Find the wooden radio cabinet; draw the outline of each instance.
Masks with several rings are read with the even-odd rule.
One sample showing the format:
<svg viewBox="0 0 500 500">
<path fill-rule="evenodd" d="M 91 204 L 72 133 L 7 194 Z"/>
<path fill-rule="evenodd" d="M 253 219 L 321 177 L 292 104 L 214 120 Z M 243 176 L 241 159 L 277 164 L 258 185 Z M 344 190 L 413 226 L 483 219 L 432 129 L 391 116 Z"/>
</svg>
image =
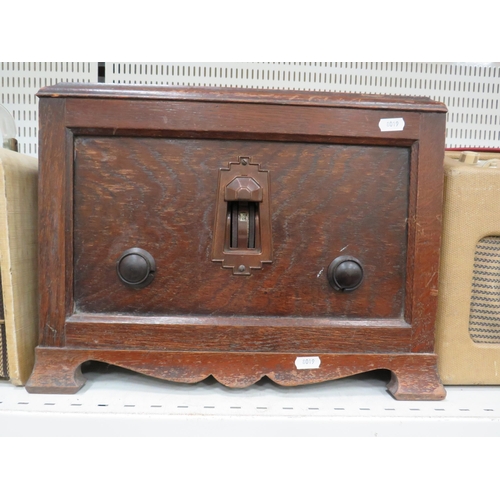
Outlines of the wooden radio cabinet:
<svg viewBox="0 0 500 500">
<path fill-rule="evenodd" d="M 40 90 L 39 269 L 40 295 L 40 338 L 35 367 L 27 386 L 28 392 L 73 393 L 85 383 L 79 367 L 87 360 L 103 361 L 156 377 L 179 382 L 197 382 L 211 375 L 229 387 L 245 387 L 266 376 L 282 386 L 315 383 L 377 369 L 393 372 L 388 388 L 396 399 L 442 399 L 446 394 L 437 374 L 434 346 L 434 324 L 436 315 L 446 107 L 429 99 L 315 92 L 62 84 Z"/>
</svg>

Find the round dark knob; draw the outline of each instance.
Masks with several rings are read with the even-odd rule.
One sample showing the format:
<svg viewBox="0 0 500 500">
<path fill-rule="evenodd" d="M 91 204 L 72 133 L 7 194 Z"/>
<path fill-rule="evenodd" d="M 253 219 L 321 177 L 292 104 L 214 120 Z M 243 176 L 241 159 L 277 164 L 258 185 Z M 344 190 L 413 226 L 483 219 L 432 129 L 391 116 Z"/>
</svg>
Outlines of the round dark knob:
<svg viewBox="0 0 500 500">
<path fill-rule="evenodd" d="M 127 285 L 134 288 L 142 288 L 148 285 L 154 278 L 156 267 L 154 258 L 146 251 L 140 248 L 132 248 L 125 251 L 120 257 L 117 262 L 117 274 L 121 281 Z"/>
<path fill-rule="evenodd" d="M 353 257 L 349 256 L 341 256 L 333 260 L 327 270 L 327 276 L 330 284 L 335 290 L 342 291 L 350 291 L 354 290 L 360 286 L 363 280 L 364 272 L 360 261 Z"/>
</svg>

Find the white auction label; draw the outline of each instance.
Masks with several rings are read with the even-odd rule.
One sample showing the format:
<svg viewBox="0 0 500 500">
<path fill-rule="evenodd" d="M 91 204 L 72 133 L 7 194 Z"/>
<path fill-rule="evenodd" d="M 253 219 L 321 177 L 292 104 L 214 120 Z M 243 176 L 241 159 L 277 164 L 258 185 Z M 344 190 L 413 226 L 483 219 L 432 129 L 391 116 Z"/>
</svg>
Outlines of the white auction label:
<svg viewBox="0 0 500 500">
<path fill-rule="evenodd" d="M 404 129 L 405 123 L 403 118 L 389 118 L 385 119 L 380 119 L 379 123 L 379 127 L 382 132 L 393 131 L 401 131 Z"/>
<path fill-rule="evenodd" d="M 295 365 L 297 369 L 316 369 L 320 367 L 321 361 L 319 357 L 317 356 L 313 356 L 309 357 L 297 357 L 295 361 Z"/>
</svg>

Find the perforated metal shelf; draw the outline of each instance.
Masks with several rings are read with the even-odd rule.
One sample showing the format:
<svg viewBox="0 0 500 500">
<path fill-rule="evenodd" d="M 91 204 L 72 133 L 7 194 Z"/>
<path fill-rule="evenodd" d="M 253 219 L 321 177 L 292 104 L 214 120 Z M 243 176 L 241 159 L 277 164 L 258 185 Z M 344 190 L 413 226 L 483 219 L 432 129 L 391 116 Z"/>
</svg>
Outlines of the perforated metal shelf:
<svg viewBox="0 0 500 500">
<path fill-rule="evenodd" d="M 400 62 L 297 62 L 205 63 L 185 62 L 169 63 L 107 62 L 106 67 L 106 83 L 129 83 L 163 85 L 182 85 L 265 88 L 326 91 L 421 96 L 425 96 L 446 104 L 448 108 L 446 142 L 447 148 L 500 148 L 500 115 L 499 104 L 500 84 L 500 63 Z"/>
<path fill-rule="evenodd" d="M 29 436 L 188 436 L 427 436 L 500 436 L 500 387 L 447 387 L 447 399 L 439 402 L 395 401 L 386 389 L 387 372 L 381 371 L 318 384 L 298 387 L 280 387 L 266 378 L 246 389 L 228 389 L 211 378 L 196 384 L 180 384 L 158 380 L 115 367 L 103 365 L 86 372 L 87 384 L 76 395 L 40 395 L 28 394 L 23 387 L 15 387 L 5 381 L 0 382 L 0 435 Z"/>
<path fill-rule="evenodd" d="M 6 109 L 12 113 L 18 129 L 19 152 L 34 157 L 38 157 L 38 100 L 36 94 L 40 88 L 62 82 L 90 82 L 94 83 L 98 81 L 98 64 L 93 62 L 0 62 L 0 102 Z"/>
<path fill-rule="evenodd" d="M 500 148 L 500 63 L 442 62 L 238 62 L 229 63 L 208 62 L 107 62 L 104 66 L 106 83 L 127 83 L 149 85 L 182 85 L 266 88 L 425 96 L 445 103 L 449 111 L 447 117 L 446 146 L 450 148 Z M 37 99 L 34 95 L 41 87 L 63 81 L 98 82 L 98 63 L 92 62 L 81 63 L 71 62 L 58 63 L 0 62 L 0 101 L 13 115 L 18 127 L 20 152 L 37 157 Z"/>
</svg>

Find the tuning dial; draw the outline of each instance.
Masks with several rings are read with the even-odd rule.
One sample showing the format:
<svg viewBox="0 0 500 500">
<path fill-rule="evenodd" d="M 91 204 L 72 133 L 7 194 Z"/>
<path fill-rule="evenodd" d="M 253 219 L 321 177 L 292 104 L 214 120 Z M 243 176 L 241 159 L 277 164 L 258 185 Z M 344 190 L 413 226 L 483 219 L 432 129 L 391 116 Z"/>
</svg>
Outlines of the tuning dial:
<svg viewBox="0 0 500 500">
<path fill-rule="evenodd" d="M 335 290 L 342 291 L 352 291 L 358 288 L 362 283 L 364 275 L 363 268 L 359 260 L 350 256 L 340 256 L 333 260 L 329 266 L 327 272 L 328 281 Z"/>
<path fill-rule="evenodd" d="M 118 260 L 116 268 L 118 276 L 123 283 L 133 288 L 142 288 L 148 285 L 153 281 L 156 269 L 155 260 L 148 252 L 140 248 L 132 248 L 125 251 Z"/>
</svg>

